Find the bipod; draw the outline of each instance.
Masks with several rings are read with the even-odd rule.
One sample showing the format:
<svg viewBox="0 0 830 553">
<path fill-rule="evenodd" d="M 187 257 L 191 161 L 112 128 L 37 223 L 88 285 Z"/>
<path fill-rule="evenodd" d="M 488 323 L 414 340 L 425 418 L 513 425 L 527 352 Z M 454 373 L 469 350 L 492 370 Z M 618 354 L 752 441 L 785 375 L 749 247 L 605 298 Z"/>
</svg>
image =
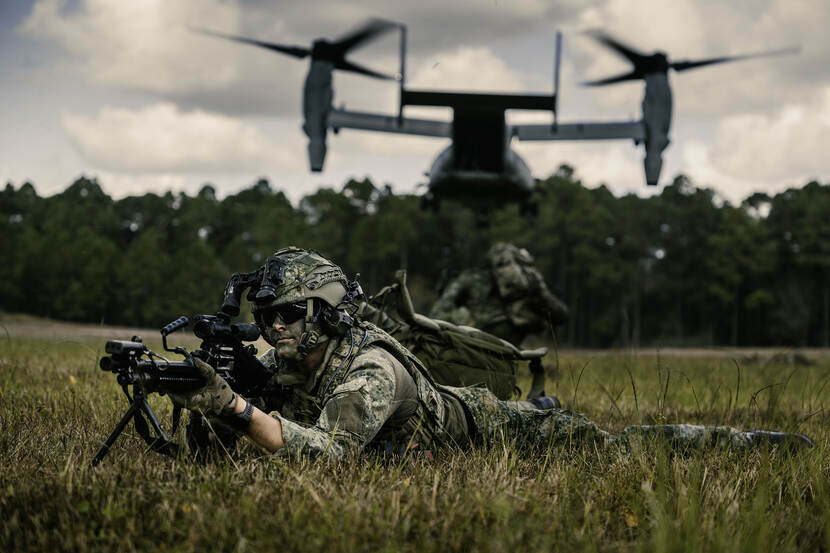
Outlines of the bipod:
<svg viewBox="0 0 830 553">
<path fill-rule="evenodd" d="M 92 466 L 97 466 L 129 422 L 133 418 L 137 432 L 152 450 L 172 456 L 178 455 L 179 446 L 171 441 L 165 433 L 140 386 L 134 386 L 134 392 L 131 398 L 126 385 L 122 388 L 130 403 L 129 407 L 91 462 Z M 157 434 L 155 438 L 151 436 L 147 422 L 144 418 L 145 414 Z M 174 412 L 174 420 L 177 424 L 181 410 L 175 407 Z"/>
</svg>

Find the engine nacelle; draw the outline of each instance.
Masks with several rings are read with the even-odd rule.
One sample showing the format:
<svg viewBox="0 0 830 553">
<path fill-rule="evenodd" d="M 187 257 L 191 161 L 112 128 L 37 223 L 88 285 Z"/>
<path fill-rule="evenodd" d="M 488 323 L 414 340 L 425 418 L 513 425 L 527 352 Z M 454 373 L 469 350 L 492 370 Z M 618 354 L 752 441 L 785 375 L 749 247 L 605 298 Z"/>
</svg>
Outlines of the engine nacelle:
<svg viewBox="0 0 830 553">
<path fill-rule="evenodd" d="M 647 73 L 644 78 L 646 85 L 642 106 L 645 131 L 645 151 L 644 166 L 647 185 L 657 185 L 662 165 L 662 153 L 670 142 L 668 135 L 671 123 L 673 101 L 666 71 L 665 72 Z"/>
<path fill-rule="evenodd" d="M 308 154 L 311 172 L 322 172 L 327 151 L 327 145 L 328 117 L 331 110 L 333 98 L 332 73 L 334 65 L 331 61 L 317 59 L 312 62 L 304 84 L 303 107 L 304 119 L 303 130 L 309 139 L 308 148 Z"/>
</svg>

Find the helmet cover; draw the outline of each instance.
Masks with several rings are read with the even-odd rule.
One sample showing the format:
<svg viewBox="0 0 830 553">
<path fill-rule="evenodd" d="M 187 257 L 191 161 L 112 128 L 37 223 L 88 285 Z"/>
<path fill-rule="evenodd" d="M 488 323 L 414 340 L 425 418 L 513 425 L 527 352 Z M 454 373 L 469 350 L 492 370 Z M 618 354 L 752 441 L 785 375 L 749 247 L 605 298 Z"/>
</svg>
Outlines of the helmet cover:
<svg viewBox="0 0 830 553">
<path fill-rule="evenodd" d="M 313 250 L 306 250 L 294 247 L 290 247 L 279 250 L 267 258 L 263 270 L 262 279 L 258 288 L 249 294 L 249 298 L 252 302 L 252 310 L 255 312 L 276 306 L 318 298 L 335 309 L 339 306 L 347 292 L 348 280 L 340 267 Z"/>
<path fill-rule="evenodd" d="M 492 246 L 488 252 L 487 256 L 490 267 L 501 297 L 505 299 L 517 298 L 531 291 L 535 284 L 530 277 L 530 273 L 533 266 L 533 258 L 527 250 L 505 242 L 498 242 Z"/>
</svg>

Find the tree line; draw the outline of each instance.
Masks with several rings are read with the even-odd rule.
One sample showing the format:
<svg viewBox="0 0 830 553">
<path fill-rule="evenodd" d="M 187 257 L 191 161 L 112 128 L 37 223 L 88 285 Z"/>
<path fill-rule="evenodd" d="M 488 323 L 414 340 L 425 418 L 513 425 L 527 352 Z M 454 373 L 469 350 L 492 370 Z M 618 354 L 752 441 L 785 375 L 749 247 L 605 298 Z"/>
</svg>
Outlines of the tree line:
<svg viewBox="0 0 830 553">
<path fill-rule="evenodd" d="M 291 244 L 315 249 L 339 263 L 351 276 L 358 272 L 365 291 L 371 294 L 392 281 L 395 269 L 406 267 L 416 309 L 426 312 L 442 286 L 463 269 L 484 264 L 483 254 L 494 241 L 508 241 L 529 249 L 552 290 L 571 307 L 571 319 L 556 331 L 559 343 L 583 347 L 666 345 L 763 345 L 828 346 L 830 315 L 830 186 L 814 182 L 773 195 L 754 194 L 737 206 L 719 200 L 713 190 L 697 186 L 682 175 L 653 197 L 615 196 L 606 187 L 586 188 L 566 164 L 539 184 L 537 216 L 521 215 L 514 205 L 492 213 L 489 227 L 480 227 L 473 212 L 449 205 L 436 212 L 421 210 L 418 196 L 394 194 L 389 186 L 377 187 L 369 180 L 351 180 L 339 189 L 321 188 L 295 205 L 264 179 L 221 201 L 210 184 L 195 194 L 148 194 L 112 200 L 94 179 L 80 177 L 62 193 L 41 198 L 30 183 L 0 190 L 0 309 L 72 321 L 157 327 L 183 314 L 214 312 L 229 274 L 256 269 L 275 249 Z"/>
</svg>

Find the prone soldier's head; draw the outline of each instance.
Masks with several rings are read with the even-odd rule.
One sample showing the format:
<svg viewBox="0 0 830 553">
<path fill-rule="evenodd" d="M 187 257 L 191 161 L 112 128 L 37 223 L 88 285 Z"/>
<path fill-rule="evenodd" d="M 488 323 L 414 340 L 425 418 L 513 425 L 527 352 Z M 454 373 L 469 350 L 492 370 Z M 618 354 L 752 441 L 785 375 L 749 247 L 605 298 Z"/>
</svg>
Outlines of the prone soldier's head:
<svg viewBox="0 0 830 553">
<path fill-rule="evenodd" d="M 492 246 L 488 252 L 487 257 L 493 277 L 498 288 L 500 296 L 505 299 L 515 299 L 532 290 L 535 284 L 529 276 L 529 269 L 533 267 L 533 258 L 527 250 L 505 242 L 498 242 Z"/>
<path fill-rule="evenodd" d="M 357 281 L 349 281 L 340 267 L 313 250 L 288 247 L 278 251 L 268 258 L 261 269 L 262 277 L 252 301 L 252 312 L 265 340 L 275 348 L 278 356 L 285 359 L 302 360 L 317 345 L 327 341 L 328 337 L 343 334 L 355 324 L 351 314 L 355 299 L 363 294 Z"/>
</svg>

